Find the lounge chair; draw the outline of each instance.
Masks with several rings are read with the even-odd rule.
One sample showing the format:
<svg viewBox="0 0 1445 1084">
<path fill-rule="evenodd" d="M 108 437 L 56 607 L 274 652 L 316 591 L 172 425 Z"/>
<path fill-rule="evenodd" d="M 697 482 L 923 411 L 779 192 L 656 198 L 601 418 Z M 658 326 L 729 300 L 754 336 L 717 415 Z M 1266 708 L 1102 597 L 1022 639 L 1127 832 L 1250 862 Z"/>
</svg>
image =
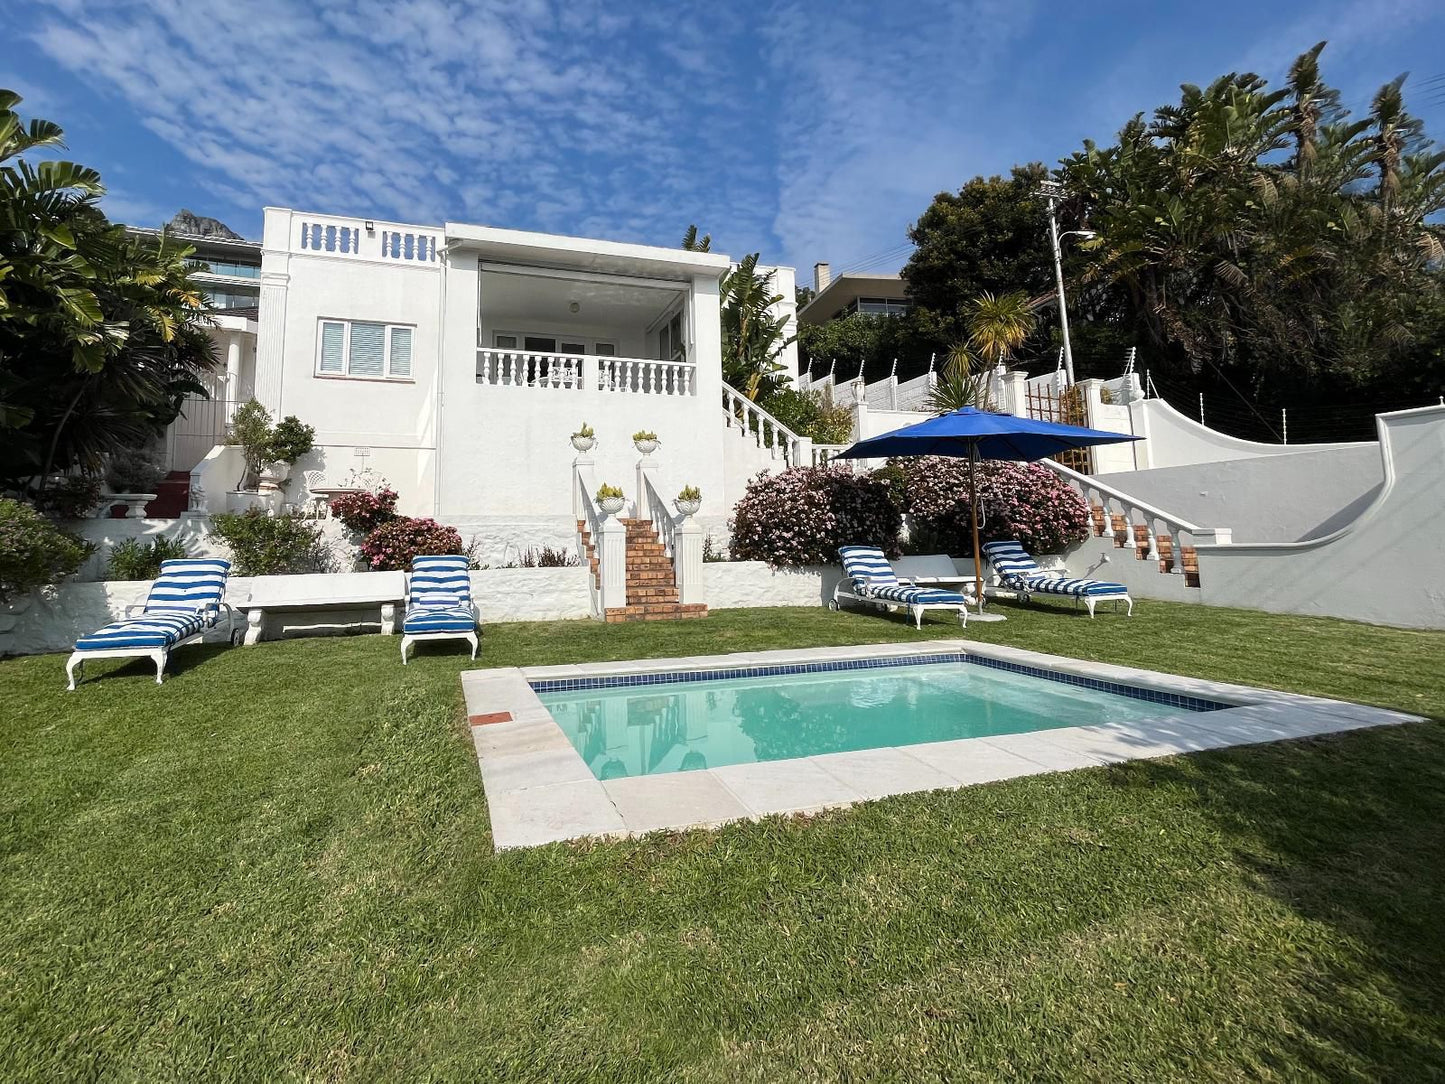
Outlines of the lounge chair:
<svg viewBox="0 0 1445 1084">
<path fill-rule="evenodd" d="M 147 657 L 155 660 L 159 685 L 171 650 L 200 638 L 207 630 L 216 627 L 223 606 L 228 616 L 228 639 L 235 642 L 234 610 L 222 601 L 231 564 L 218 558 L 163 560 L 159 577 L 153 583 L 144 604 L 127 607 L 124 618 L 78 640 L 67 664 L 68 690 L 75 691 L 77 671 L 83 676 L 83 663 L 90 658 Z"/>
<path fill-rule="evenodd" d="M 401 652 L 403 664 L 407 663 L 408 649 L 412 643 L 425 640 L 464 639 L 471 644 L 471 658 L 475 660 L 478 648 L 477 628 L 478 616 L 471 598 L 467 556 L 462 555 L 422 556 L 413 558 L 408 585 L 407 607 L 403 621 Z"/>
<path fill-rule="evenodd" d="M 870 604 L 893 611 L 902 611 L 911 615 L 920 630 L 923 612 L 932 609 L 957 611 L 960 623 L 966 626 L 968 606 L 974 602 L 971 594 L 919 586 L 906 579 L 900 579 L 880 549 L 866 546 L 846 546 L 839 549 L 845 576 L 835 588 L 829 609 L 840 610 L 843 599 Z"/>
<path fill-rule="evenodd" d="M 1132 616 L 1132 602 L 1126 586 L 1118 583 L 1085 578 L 1071 578 L 1061 571 L 1043 570 L 1016 540 L 985 543 L 982 548 L 991 568 L 998 577 L 1002 588 L 1015 592 L 1025 601 L 1033 594 L 1049 594 L 1070 597 L 1087 608 L 1089 616 L 1093 617 L 1096 604 L 1101 601 L 1124 601 L 1128 607 L 1128 616 Z"/>
</svg>

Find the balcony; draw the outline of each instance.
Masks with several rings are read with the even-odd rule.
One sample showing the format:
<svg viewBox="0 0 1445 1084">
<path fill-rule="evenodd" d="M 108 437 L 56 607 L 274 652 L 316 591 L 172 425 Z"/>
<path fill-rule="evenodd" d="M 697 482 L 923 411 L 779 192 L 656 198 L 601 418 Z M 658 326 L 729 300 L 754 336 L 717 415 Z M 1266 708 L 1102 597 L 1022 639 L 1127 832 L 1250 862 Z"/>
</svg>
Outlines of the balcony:
<svg viewBox="0 0 1445 1084">
<path fill-rule="evenodd" d="M 546 353 L 480 347 L 477 351 L 476 382 L 481 385 L 564 392 L 591 389 L 601 392 L 676 397 L 696 395 L 696 365 L 680 357 L 672 360 L 645 359 L 607 355 Z"/>
</svg>

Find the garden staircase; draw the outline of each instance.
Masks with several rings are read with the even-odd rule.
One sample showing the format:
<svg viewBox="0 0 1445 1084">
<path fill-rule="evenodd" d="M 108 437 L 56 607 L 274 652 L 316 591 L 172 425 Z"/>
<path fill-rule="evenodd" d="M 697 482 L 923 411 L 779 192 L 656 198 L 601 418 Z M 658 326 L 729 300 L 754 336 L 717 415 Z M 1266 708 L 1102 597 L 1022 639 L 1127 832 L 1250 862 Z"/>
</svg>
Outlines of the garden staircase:
<svg viewBox="0 0 1445 1084">
<path fill-rule="evenodd" d="M 606 609 L 603 618 L 608 623 L 702 618 L 708 614 L 706 604 L 681 604 L 671 558 L 667 554 L 650 519 L 619 519 L 626 530 L 626 606 Z M 594 542 L 584 520 L 578 520 L 577 525 L 594 583 L 600 583 L 599 563 Z"/>
<path fill-rule="evenodd" d="M 1101 503 L 1090 503 L 1092 533 L 1097 537 L 1103 537 L 1106 533 L 1112 536 L 1116 548 L 1134 548 L 1138 560 L 1149 560 L 1151 555 L 1150 529 L 1147 524 L 1129 524 L 1124 513 L 1107 513 Z M 1160 533 L 1154 537 L 1154 553 L 1161 573 L 1175 572 L 1174 544 L 1170 534 Z M 1179 546 L 1179 559 L 1186 586 L 1197 588 L 1200 584 L 1196 548 L 1181 542 Z"/>
<path fill-rule="evenodd" d="M 145 514 L 146 518 L 180 518 L 189 508 L 190 471 L 172 471 L 157 485 L 157 497 L 146 505 Z"/>
</svg>

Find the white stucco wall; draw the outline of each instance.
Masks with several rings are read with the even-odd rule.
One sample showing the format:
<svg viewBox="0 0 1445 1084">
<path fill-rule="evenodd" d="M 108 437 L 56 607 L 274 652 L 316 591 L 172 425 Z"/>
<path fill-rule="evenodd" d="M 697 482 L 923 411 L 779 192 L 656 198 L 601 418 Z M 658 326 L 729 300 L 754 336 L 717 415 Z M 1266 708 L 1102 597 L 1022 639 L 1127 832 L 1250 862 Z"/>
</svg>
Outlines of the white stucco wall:
<svg viewBox="0 0 1445 1084">
<path fill-rule="evenodd" d="M 36 591 L 0 609 L 0 656 L 70 651 L 76 639 L 124 616 L 126 606 L 145 602 L 150 581 L 111 581 L 65 584 Z M 590 617 L 590 598 L 586 568 L 484 569 L 471 574 L 473 593 L 483 624 L 513 621 L 584 619 Z M 344 632 L 375 632 L 379 627 L 379 607 L 362 610 L 313 610 L 268 612 L 262 628 L 264 638 Z M 258 579 L 284 584 L 288 577 L 230 577 L 225 598 L 233 607 L 245 602 Z M 223 618 L 219 628 L 206 634 L 205 642 L 226 642 L 226 624 Z M 245 629 L 245 617 L 238 616 L 236 629 Z"/>
<path fill-rule="evenodd" d="M 1180 413 L 1163 400 L 1158 398 L 1140 400 L 1129 405 L 1135 432 L 1147 438 L 1140 444 L 1141 456 L 1139 469 L 1147 469 L 1339 448 L 1339 444 L 1271 444 L 1242 440 L 1216 431 Z"/>
<path fill-rule="evenodd" d="M 1145 470 L 1094 474 L 1095 479 L 1187 521 L 1231 528 L 1235 542 L 1302 540 L 1330 533 L 1356 517 L 1384 484 L 1379 444 L 1339 444 L 1323 449 Z"/>
<path fill-rule="evenodd" d="M 836 566 L 813 566 L 796 569 L 773 569 L 764 562 L 744 561 L 740 562 L 708 562 L 703 565 L 707 604 L 710 609 L 780 606 L 821 606 L 830 598 L 840 572 Z"/>
<path fill-rule="evenodd" d="M 1386 481 L 1374 501 L 1354 520 L 1334 533 L 1310 541 L 1198 547 L 1202 598 L 1206 603 L 1296 613 L 1327 615 L 1405 627 L 1445 628 L 1445 561 L 1441 560 L 1445 512 L 1445 407 L 1429 407 L 1380 415 L 1377 420 Z"/>
<path fill-rule="evenodd" d="M 305 216 L 286 210 L 267 208 L 263 244 L 263 287 L 260 303 L 256 390 L 258 399 L 278 418 L 292 414 L 316 428 L 315 449 L 295 469 L 323 469 L 333 485 L 354 467 L 365 465 L 387 478 L 399 493 L 398 512 L 409 515 L 430 515 L 434 509 L 432 490 L 436 441 L 435 426 L 442 291 L 440 262 L 398 262 L 368 255 L 299 251 L 295 239 Z M 404 379 L 365 379 L 317 374 L 319 323 L 323 319 L 358 320 L 412 326 L 411 377 Z M 365 448 L 370 454 L 358 458 L 356 448 Z"/>
</svg>

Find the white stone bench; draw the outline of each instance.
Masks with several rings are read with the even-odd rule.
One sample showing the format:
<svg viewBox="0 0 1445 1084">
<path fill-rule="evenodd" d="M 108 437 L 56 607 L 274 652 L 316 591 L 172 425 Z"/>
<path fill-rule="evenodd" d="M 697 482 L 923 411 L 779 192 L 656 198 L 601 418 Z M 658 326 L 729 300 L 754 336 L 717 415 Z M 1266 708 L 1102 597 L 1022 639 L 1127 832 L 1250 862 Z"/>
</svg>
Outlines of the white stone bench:
<svg viewBox="0 0 1445 1084">
<path fill-rule="evenodd" d="M 248 599 L 232 604 L 246 615 L 247 625 L 244 643 L 251 646 L 261 639 L 262 622 L 266 613 L 332 609 L 360 609 L 379 606 L 382 635 L 392 635 L 395 630 L 396 606 L 406 600 L 405 573 L 396 571 L 275 576 L 257 577 L 253 582 Z"/>
<path fill-rule="evenodd" d="M 902 556 L 890 562 L 899 577 L 908 579 L 920 586 L 933 586 L 942 588 L 966 584 L 971 585 L 976 581 L 972 573 L 965 574 L 959 572 L 952 558 L 944 554 Z"/>
</svg>

